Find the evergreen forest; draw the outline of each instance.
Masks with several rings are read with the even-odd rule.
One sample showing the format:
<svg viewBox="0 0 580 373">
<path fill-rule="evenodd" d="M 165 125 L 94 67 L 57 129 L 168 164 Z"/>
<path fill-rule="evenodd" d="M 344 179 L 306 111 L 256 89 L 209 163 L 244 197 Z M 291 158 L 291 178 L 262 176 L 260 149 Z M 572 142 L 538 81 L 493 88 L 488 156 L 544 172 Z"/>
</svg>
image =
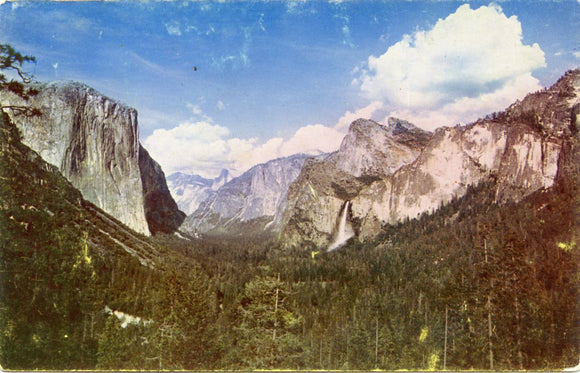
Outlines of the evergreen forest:
<svg viewBox="0 0 580 373">
<path fill-rule="evenodd" d="M 496 204 L 497 181 L 493 179 L 470 187 L 465 195 L 415 219 L 382 227 L 382 234 L 370 241 L 351 240 L 342 248 L 329 252 L 323 248 L 303 247 L 288 250 L 274 237 L 247 236 L 186 239 L 173 235 L 145 236 L 134 232 L 86 200 L 57 170 L 21 142 L 21 134 L 4 110 L 15 110 L 21 115 L 36 115 L 32 107 L 0 107 L 0 331 L 0 367 L 10 370 L 254 370 L 258 369 L 319 370 L 522 370 L 554 370 L 576 365 L 580 354 L 579 250 L 580 178 L 580 134 L 575 126 L 563 146 L 554 187 L 537 191 L 518 203 Z M 24 97 L 36 93 L 0 75 L 0 86 Z M 9 49 L 0 51 L 9 57 L 0 70 L 32 60 Z"/>
<path fill-rule="evenodd" d="M 470 187 L 467 194 L 420 218 L 385 227 L 377 239 L 361 243 L 353 239 L 341 249 L 330 252 L 308 248 L 284 249 L 272 237 L 222 238 L 187 240 L 167 235 L 146 237 L 133 232 L 88 202 L 53 168 L 20 142 L 20 134 L 6 114 L 0 117 L 0 365 L 9 370 L 122 369 L 175 370 L 333 369 L 360 370 L 558 369 L 575 365 L 580 354 L 578 214 L 580 149 L 577 132 L 565 149 L 555 187 L 535 193 L 519 203 L 494 204 L 496 181 Z"/>
</svg>

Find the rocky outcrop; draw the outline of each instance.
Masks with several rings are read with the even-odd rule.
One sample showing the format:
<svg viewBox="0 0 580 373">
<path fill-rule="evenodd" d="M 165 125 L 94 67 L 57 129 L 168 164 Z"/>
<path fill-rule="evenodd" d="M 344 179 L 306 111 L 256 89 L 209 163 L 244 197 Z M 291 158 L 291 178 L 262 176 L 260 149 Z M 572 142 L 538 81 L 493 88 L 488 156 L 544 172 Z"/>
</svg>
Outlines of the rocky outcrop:
<svg viewBox="0 0 580 373">
<path fill-rule="evenodd" d="M 467 126 L 437 129 L 423 148 L 416 152 L 395 150 L 400 158 L 386 151 L 370 150 L 361 154 L 361 149 L 372 149 L 368 144 L 391 143 L 386 140 L 377 140 L 377 133 L 384 133 L 387 137 L 392 136 L 387 129 L 377 129 L 367 123 L 366 128 L 360 125 L 360 120 L 353 123 L 340 151 L 345 154 L 355 154 L 354 161 L 334 155 L 317 166 L 305 167 L 296 182 L 290 188 L 288 208 L 284 216 L 281 238 L 288 245 L 308 245 L 323 247 L 331 240 L 339 211 L 345 200 L 350 202 L 351 218 L 359 239 L 365 240 L 378 234 L 382 225 L 395 223 L 407 218 L 415 218 L 422 213 L 433 211 L 453 198 L 464 195 L 468 186 L 493 178 L 497 179 L 496 202 L 516 201 L 539 189 L 551 187 L 558 173 L 558 162 L 563 144 L 570 138 L 570 122 L 575 118 L 574 109 L 579 103 L 580 71 L 576 70 L 567 74 L 549 89 L 529 95 L 523 101 L 515 103 L 502 113 L 496 114 Z M 379 167 L 384 161 L 374 165 L 372 161 L 378 154 L 380 159 L 390 159 L 393 168 Z M 426 140 L 423 136 L 413 142 L 419 146 Z M 367 136 L 357 134 L 362 130 L 373 135 Z M 327 175 L 321 170 L 331 170 Z M 343 175 L 335 171 L 340 168 Z M 411 161 L 413 154 L 418 155 Z"/>
<path fill-rule="evenodd" d="M 338 168 L 354 176 L 370 175 L 385 176 L 391 174 L 402 166 L 415 160 L 430 138 L 430 133 L 422 130 L 406 121 L 395 118 L 389 118 L 387 126 L 380 125 L 374 121 L 362 119 L 357 120 L 352 123 L 346 136 L 342 141 L 339 151 L 329 156 L 328 161 L 335 164 Z"/>
<path fill-rule="evenodd" d="M 139 155 L 139 163 L 143 192 L 145 215 L 150 230 L 152 234 L 161 233 L 173 233 L 180 227 L 186 216 L 185 212 L 180 211 L 176 203 L 172 197 L 168 188 L 164 174 L 159 164 L 149 156 L 148 152 L 140 144 Z"/>
<path fill-rule="evenodd" d="M 194 213 L 188 216 L 181 229 L 190 233 L 223 234 L 249 234 L 278 231 L 282 218 L 282 214 L 286 207 L 286 199 L 289 185 L 297 178 L 304 163 L 308 156 L 303 154 L 274 160 L 255 166 L 240 176 L 231 180 L 220 188 L 205 201 L 200 206 Z"/>
<path fill-rule="evenodd" d="M 469 185 L 473 185 L 492 177 L 498 178 L 500 187 L 497 192 L 498 201 L 512 200 L 516 201 L 533 191 L 551 186 L 556 175 L 558 158 L 561 142 L 554 138 L 543 138 L 527 125 L 508 126 L 495 122 L 480 122 L 472 126 L 455 128 L 446 128 L 436 131 L 431 141 L 415 162 L 401 169 L 389 177 L 374 183 L 360 193 L 352 202 L 353 216 L 360 218 L 362 223 L 363 238 L 376 234 L 377 222 L 393 224 L 406 218 L 415 218 L 424 212 L 432 212 L 455 197 L 464 195 Z"/>
<path fill-rule="evenodd" d="M 173 173 L 167 177 L 167 184 L 172 196 L 177 204 L 180 210 L 189 215 L 196 211 L 202 202 L 209 198 L 214 192 L 231 180 L 231 176 L 227 170 L 223 169 L 219 176 L 213 179 L 209 179 L 196 175 L 191 175 L 179 172 Z"/>
<path fill-rule="evenodd" d="M 340 169 L 333 163 L 326 160 L 308 159 L 305 164 L 297 180 L 289 186 L 287 208 L 283 215 L 281 237 L 284 243 L 298 243 L 316 247 L 322 247 L 330 242 L 335 231 L 336 222 L 345 201 L 356 197 L 366 185 L 370 185 L 375 179 L 371 177 L 362 177 L 358 178 Z"/>
<path fill-rule="evenodd" d="M 376 182 L 380 181 L 405 165 L 414 161 L 431 137 L 430 133 L 422 130 L 405 121 L 391 118 L 385 126 L 371 120 L 360 119 L 353 122 L 338 151 L 321 160 L 309 160 L 295 183 L 290 186 L 288 197 L 288 207 L 283 218 L 281 236 L 284 243 L 298 243 L 318 247 L 326 246 L 336 233 L 336 220 L 346 201 L 353 200 Z M 360 233 L 359 227 L 355 227 L 356 233 Z"/>
<path fill-rule="evenodd" d="M 22 133 L 24 143 L 40 154 L 46 161 L 55 166 L 82 193 L 85 198 L 115 217 L 137 232 L 148 234 L 152 225 L 156 231 L 157 223 L 147 219 L 146 210 L 151 212 L 155 207 L 146 205 L 146 197 L 152 190 L 144 190 L 144 184 L 151 185 L 142 179 L 142 168 L 149 169 L 148 165 L 153 162 L 147 154 L 140 155 L 140 149 L 137 119 L 137 111 L 109 98 L 82 84 L 77 83 L 47 84 L 37 86 L 40 93 L 25 103 L 41 110 L 42 115 L 38 117 L 31 117 L 12 115 L 14 121 Z M 24 104 L 20 99 L 6 92 L 1 92 L 0 98 L 3 102 L 11 104 Z M 161 180 L 161 178 L 150 175 L 150 178 Z M 160 171 L 158 167 L 153 173 Z"/>
</svg>

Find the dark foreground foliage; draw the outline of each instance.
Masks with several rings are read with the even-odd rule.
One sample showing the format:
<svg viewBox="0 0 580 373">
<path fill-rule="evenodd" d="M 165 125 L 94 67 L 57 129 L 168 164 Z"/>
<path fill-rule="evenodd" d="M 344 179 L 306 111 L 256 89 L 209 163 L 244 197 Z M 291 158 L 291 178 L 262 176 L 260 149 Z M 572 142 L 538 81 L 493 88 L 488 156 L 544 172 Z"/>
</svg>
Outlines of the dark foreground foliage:
<svg viewBox="0 0 580 373">
<path fill-rule="evenodd" d="M 384 234 L 373 242 L 354 243 L 334 252 L 282 251 L 273 242 L 257 239 L 187 241 L 171 236 L 142 237 L 134 233 L 84 200 L 66 180 L 21 143 L 15 128 L 4 114 L 0 117 L 0 364 L 7 369 L 249 369 L 272 368 L 305 369 L 554 369 L 575 365 L 580 354 L 578 248 L 578 149 L 575 140 L 567 145 L 556 187 L 538 192 L 518 204 L 494 205 L 494 182 L 472 187 L 465 197 L 453 201 L 435 213 L 385 229 Z"/>
</svg>

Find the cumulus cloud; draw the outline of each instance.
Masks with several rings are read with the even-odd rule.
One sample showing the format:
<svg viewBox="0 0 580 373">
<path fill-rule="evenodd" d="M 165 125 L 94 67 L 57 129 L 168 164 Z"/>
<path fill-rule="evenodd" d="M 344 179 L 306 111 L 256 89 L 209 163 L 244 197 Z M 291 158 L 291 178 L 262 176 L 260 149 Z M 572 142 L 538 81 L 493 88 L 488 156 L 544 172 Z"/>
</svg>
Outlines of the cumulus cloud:
<svg viewBox="0 0 580 373">
<path fill-rule="evenodd" d="M 300 127 L 289 139 L 273 138 L 261 143 L 255 138 L 244 139 L 232 137 L 229 130 L 225 127 L 205 121 L 183 123 L 171 129 L 157 129 L 143 141 L 144 145 L 153 157 L 159 162 L 166 173 L 170 174 L 177 171 L 199 174 L 205 177 L 215 177 L 223 168 L 227 168 L 234 174 L 240 174 L 257 164 L 266 162 L 273 159 L 300 153 L 316 155 L 333 151 L 337 149 L 344 136 L 344 132 L 338 129 L 319 124 Z"/>
<path fill-rule="evenodd" d="M 419 125 L 431 129 L 440 126 L 469 121 L 487 113 L 503 109 L 515 99 L 523 96 L 531 90 L 540 89 L 539 81 L 531 75 L 531 71 L 546 66 L 544 54 L 538 44 L 526 45 L 522 44 L 522 27 L 516 16 L 507 17 L 499 6 L 493 5 L 472 9 L 466 3 L 445 19 L 441 19 L 429 30 L 406 35 L 379 57 L 369 57 L 367 66 L 357 81 L 364 96 L 370 100 L 383 102 L 397 112 L 406 114 Z"/>
<path fill-rule="evenodd" d="M 202 121 L 191 123 L 187 122 L 170 129 L 157 129 L 143 141 L 144 145 L 150 153 L 161 165 L 166 173 L 171 173 L 177 171 L 184 171 L 188 172 L 195 171 L 205 176 L 213 176 L 220 171 L 231 150 L 232 145 L 228 143 L 229 130 L 225 127 Z M 251 146 L 252 139 L 248 143 L 246 146 Z M 233 144 L 234 147 L 240 144 Z"/>
<path fill-rule="evenodd" d="M 348 110 L 338 121 L 335 127 L 338 131 L 339 130 L 345 131 L 349 127 L 352 122 L 360 118 L 371 119 L 377 117 L 377 113 L 384 111 L 385 105 L 380 101 L 373 101 L 368 105 L 362 108 L 358 109 L 353 112 Z"/>
<path fill-rule="evenodd" d="M 519 77 L 511 84 L 507 84 L 502 88 L 491 93 L 486 93 L 474 98 L 470 97 L 461 97 L 435 110 L 416 108 L 411 109 L 405 108 L 390 112 L 388 116 L 403 118 L 419 126 L 432 130 L 440 125 L 452 125 L 472 122 L 494 111 L 501 110 L 513 102 L 515 98 L 519 98 L 529 92 L 537 90 L 539 87 L 536 79 L 529 74 L 526 74 Z"/>
</svg>

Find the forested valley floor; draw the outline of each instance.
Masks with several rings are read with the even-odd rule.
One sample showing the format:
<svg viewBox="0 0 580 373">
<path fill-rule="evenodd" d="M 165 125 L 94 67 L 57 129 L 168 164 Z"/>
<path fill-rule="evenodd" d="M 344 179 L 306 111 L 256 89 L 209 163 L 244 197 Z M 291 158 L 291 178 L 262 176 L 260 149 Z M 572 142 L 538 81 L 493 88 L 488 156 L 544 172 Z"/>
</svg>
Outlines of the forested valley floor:
<svg viewBox="0 0 580 373">
<path fill-rule="evenodd" d="M 578 144 L 570 144 L 569 158 L 553 188 L 537 192 L 517 204 L 496 205 L 494 181 L 471 187 L 466 195 L 433 212 L 395 226 L 386 226 L 380 238 L 362 243 L 352 240 L 342 248 L 331 252 L 314 248 L 282 249 L 275 239 L 264 237 L 196 240 L 190 241 L 171 236 L 144 237 L 115 227 L 122 226 L 82 199 L 79 192 L 20 144 L 18 132 L 5 116 L 1 120 L 2 151 L 0 155 L 0 246 L 0 362 L 4 369 L 227 369 L 410 369 L 414 370 L 435 369 L 559 369 L 576 364 L 580 355 L 578 212 Z"/>
</svg>

